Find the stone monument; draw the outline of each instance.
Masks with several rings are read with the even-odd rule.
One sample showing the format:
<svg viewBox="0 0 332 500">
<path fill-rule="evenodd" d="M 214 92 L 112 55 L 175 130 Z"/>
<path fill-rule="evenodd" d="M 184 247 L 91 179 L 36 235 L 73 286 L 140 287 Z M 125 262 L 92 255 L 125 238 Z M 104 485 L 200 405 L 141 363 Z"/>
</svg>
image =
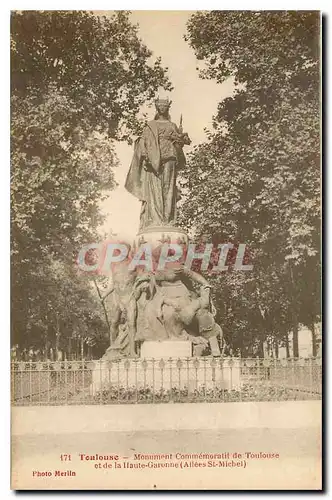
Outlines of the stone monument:
<svg viewBox="0 0 332 500">
<path fill-rule="evenodd" d="M 102 299 L 110 314 L 110 346 L 92 372 L 91 390 L 94 395 L 103 387 L 114 384 L 129 387 L 178 388 L 203 386 L 207 388 L 218 386 L 228 390 L 240 384 L 239 360 L 223 359 L 223 339 L 222 330 L 215 320 L 216 312 L 211 299 L 211 286 L 203 276 L 185 266 L 184 254 L 189 242 L 188 234 L 176 225 L 176 205 L 178 198 L 176 182 L 177 174 L 186 162 L 182 147 L 191 143 L 188 134 L 182 131 L 182 124 L 178 127 L 170 121 L 169 110 L 171 103 L 168 99 L 156 99 L 156 114 L 154 120 L 147 123 L 140 138 L 136 139 L 133 157 L 125 184 L 126 189 L 141 201 L 140 226 L 134 244 L 128 244 L 128 254 L 126 259 L 112 265 L 112 285 Z M 173 246 L 181 249 L 180 258 L 168 259 L 167 267 L 160 266 L 160 259 L 166 242 L 168 250 Z M 148 248 L 150 253 L 151 268 L 131 265 L 137 254 Z M 180 365 L 185 367 L 185 379 L 180 380 Z M 178 378 L 173 378 L 172 373 L 178 373 Z M 203 356 L 201 365 L 198 359 Z"/>
<path fill-rule="evenodd" d="M 156 113 L 154 119 L 146 124 L 140 137 L 135 141 L 133 157 L 125 184 L 126 189 L 141 201 L 140 226 L 134 245 L 130 248 L 127 260 L 116 264 L 112 270 L 113 283 L 103 300 L 108 301 L 110 313 L 110 334 L 111 344 L 103 359 L 111 359 L 119 357 L 184 357 L 208 354 L 220 356 L 221 329 L 214 319 L 215 312 L 210 297 L 210 286 L 206 279 L 198 273 L 184 267 L 184 262 L 180 260 L 162 270 L 158 269 L 158 261 L 163 243 L 182 245 L 185 249 L 189 240 L 187 233 L 176 225 L 176 214 L 178 195 L 176 182 L 178 173 L 185 164 L 183 147 L 191 143 L 188 134 L 183 132 L 181 122 L 179 127 L 171 121 L 169 113 L 171 101 L 159 98 L 155 101 Z M 152 249 L 153 269 L 149 271 L 130 270 L 128 263 L 134 251 L 147 244 Z"/>
</svg>

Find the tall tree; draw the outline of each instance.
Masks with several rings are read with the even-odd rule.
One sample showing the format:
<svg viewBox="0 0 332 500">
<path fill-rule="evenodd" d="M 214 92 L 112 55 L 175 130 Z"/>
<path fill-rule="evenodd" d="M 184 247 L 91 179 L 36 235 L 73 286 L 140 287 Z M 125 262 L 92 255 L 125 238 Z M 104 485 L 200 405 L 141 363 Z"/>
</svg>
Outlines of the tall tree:
<svg viewBox="0 0 332 500">
<path fill-rule="evenodd" d="M 242 321 L 246 331 L 262 341 L 270 335 L 282 339 L 291 325 L 293 332 L 293 355 L 298 356 L 298 323 L 306 321 L 303 304 L 310 308 L 312 318 L 318 319 L 317 282 L 319 278 L 320 180 L 319 95 L 319 15 L 315 12 L 219 12 L 195 13 L 188 22 L 187 40 L 195 51 L 197 58 L 205 62 L 201 78 L 212 78 L 221 83 L 232 76 L 234 83 L 234 95 L 220 103 L 207 142 L 197 147 L 189 160 L 183 183 L 190 195 L 182 209 L 183 221 L 196 226 L 197 235 L 218 233 L 222 239 L 247 243 L 250 248 L 255 270 L 235 279 L 238 286 L 237 295 L 229 306 L 236 309 L 236 302 L 247 303 L 242 318 L 234 319 L 231 329 L 238 332 Z M 229 275 L 218 276 L 219 289 L 223 294 L 231 283 Z M 313 289 L 313 300 L 308 304 L 305 281 L 317 283 Z M 258 321 L 257 311 L 263 321 Z"/>
<path fill-rule="evenodd" d="M 109 17 L 101 17 L 85 11 L 25 11 L 12 13 L 11 22 L 11 169 L 12 297 L 13 340 L 21 345 L 33 337 L 35 342 L 44 338 L 37 332 L 47 332 L 48 338 L 55 339 L 59 326 L 67 331 L 70 325 L 79 324 L 81 332 L 85 331 L 77 317 L 86 318 L 98 306 L 95 296 L 85 282 L 73 273 L 76 254 L 83 243 L 96 240 L 98 226 L 102 220 L 98 207 L 106 191 L 115 188 L 113 169 L 118 165 L 114 149 L 114 140 L 130 141 L 130 136 L 137 131 L 140 105 L 147 100 L 151 100 L 160 86 L 171 88 L 165 71 L 159 59 L 151 63 L 151 52 L 139 39 L 137 27 L 130 23 L 130 14 L 124 11 L 118 12 Z"/>
</svg>

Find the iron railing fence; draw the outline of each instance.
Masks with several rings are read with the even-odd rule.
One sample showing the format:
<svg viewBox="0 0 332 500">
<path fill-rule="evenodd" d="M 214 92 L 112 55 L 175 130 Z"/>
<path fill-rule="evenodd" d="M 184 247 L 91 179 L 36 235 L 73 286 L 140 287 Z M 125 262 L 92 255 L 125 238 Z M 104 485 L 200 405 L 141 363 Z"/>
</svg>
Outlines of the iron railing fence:
<svg viewBox="0 0 332 500">
<path fill-rule="evenodd" d="M 189 402 L 271 401 L 321 399 L 322 362 L 319 358 L 279 359 L 222 358 L 202 357 L 201 358 L 161 359 L 126 359 L 110 361 L 99 360 L 95 361 L 29 362 L 13 362 L 11 381 L 12 405 L 72 405 L 107 404 Z"/>
</svg>

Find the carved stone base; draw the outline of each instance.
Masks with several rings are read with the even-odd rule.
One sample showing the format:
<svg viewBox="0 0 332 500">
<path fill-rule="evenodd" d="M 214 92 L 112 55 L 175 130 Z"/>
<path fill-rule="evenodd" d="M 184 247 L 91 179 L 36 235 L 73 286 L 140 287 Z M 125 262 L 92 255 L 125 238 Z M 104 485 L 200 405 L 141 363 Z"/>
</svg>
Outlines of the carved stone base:
<svg viewBox="0 0 332 500">
<path fill-rule="evenodd" d="M 184 358 L 192 356 L 192 342 L 185 340 L 166 340 L 162 341 L 144 341 L 141 347 L 141 351 L 140 356 L 142 358 Z"/>
<path fill-rule="evenodd" d="M 136 244 L 138 247 L 143 244 L 147 243 L 153 246 L 158 246 L 164 243 L 176 243 L 181 245 L 183 244 L 187 245 L 189 240 L 187 233 L 183 229 L 172 226 L 168 226 L 152 226 L 145 229 L 139 232 L 136 237 Z"/>
</svg>

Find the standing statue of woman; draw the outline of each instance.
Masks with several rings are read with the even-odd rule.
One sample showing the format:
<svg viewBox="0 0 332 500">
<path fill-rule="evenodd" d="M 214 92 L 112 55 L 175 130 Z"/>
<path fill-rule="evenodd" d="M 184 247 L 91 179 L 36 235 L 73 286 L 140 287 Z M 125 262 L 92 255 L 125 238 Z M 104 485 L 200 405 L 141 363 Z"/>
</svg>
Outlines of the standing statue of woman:
<svg viewBox="0 0 332 500">
<path fill-rule="evenodd" d="M 142 201 L 142 206 L 140 218 L 140 230 L 153 226 L 173 225 L 176 221 L 176 210 L 177 194 L 176 181 L 177 173 L 185 163 L 185 159 L 182 149 L 185 144 L 189 145 L 191 142 L 187 134 L 182 132 L 180 124 L 180 129 L 170 120 L 169 109 L 172 102 L 167 99 L 159 99 L 155 100 L 156 112 L 154 120 L 148 122 L 144 129 L 141 137 L 136 140 L 132 162 L 127 177 L 125 186 L 128 191 Z"/>
</svg>

